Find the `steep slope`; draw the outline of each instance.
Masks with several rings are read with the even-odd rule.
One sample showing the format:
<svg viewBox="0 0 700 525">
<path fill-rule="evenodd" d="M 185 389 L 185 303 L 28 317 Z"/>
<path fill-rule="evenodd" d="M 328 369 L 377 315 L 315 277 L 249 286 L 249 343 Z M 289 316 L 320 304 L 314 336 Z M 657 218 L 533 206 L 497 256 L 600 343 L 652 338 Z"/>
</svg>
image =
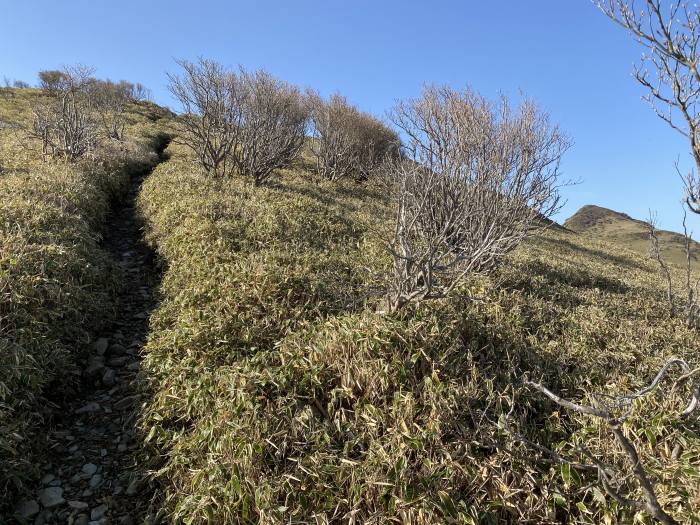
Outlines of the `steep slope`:
<svg viewBox="0 0 700 525">
<path fill-rule="evenodd" d="M 612 245 L 630 249 L 644 256 L 649 255 L 650 245 L 647 222 L 635 219 L 626 214 L 614 211 L 606 208 L 593 205 L 586 205 L 564 222 L 564 227 L 576 232 L 590 235 Z M 686 261 L 685 245 L 684 236 L 678 233 L 659 229 L 658 233 L 660 244 L 664 258 L 668 261 L 679 266 L 684 266 Z M 700 243 L 692 241 L 691 254 L 693 260 L 697 263 L 700 252 Z"/>
</svg>

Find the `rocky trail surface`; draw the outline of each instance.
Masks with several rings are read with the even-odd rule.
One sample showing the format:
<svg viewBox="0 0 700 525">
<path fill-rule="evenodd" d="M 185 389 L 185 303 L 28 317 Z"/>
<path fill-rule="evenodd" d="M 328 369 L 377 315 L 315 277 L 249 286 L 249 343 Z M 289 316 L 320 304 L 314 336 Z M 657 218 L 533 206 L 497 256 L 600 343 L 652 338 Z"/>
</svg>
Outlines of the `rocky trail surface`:
<svg viewBox="0 0 700 525">
<path fill-rule="evenodd" d="M 140 481 L 135 452 L 139 448 L 134 426 L 139 399 L 136 384 L 141 352 L 147 333 L 149 315 L 156 303 L 155 293 L 158 277 L 152 265 L 152 255 L 142 241 L 142 233 L 135 212 L 135 198 L 147 172 L 133 177 L 128 195 L 115 206 L 104 236 L 103 246 L 121 269 L 126 282 L 118 299 L 117 316 L 110 331 L 100 335 L 93 344 L 91 355 L 83 372 L 83 386 L 74 400 L 58 415 L 49 435 L 50 449 L 49 462 L 42 467 L 44 475 L 35 493 L 18 503 L 15 517 L 18 522 L 37 525 L 54 524 L 85 525 L 126 525 L 143 523 L 143 513 L 152 495 Z"/>
</svg>

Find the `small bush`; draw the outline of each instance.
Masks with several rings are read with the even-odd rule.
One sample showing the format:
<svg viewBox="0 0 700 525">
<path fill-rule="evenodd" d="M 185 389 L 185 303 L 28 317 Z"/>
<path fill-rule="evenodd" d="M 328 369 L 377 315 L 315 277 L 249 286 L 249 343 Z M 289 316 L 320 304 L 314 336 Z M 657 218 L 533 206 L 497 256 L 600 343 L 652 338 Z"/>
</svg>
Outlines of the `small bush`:
<svg viewBox="0 0 700 525">
<path fill-rule="evenodd" d="M 136 101 L 134 94 L 136 88 L 134 84 L 125 81 L 115 82 L 108 80 L 94 80 L 89 87 L 91 99 L 103 132 L 107 138 L 123 141 L 126 122 L 126 112 L 128 105 L 132 102 Z"/>
<path fill-rule="evenodd" d="M 491 269 L 535 229 L 542 226 L 559 207 L 559 160 L 569 144 L 565 136 L 531 102 L 526 102 L 514 113 L 505 97 L 495 105 L 470 90 L 460 92 L 447 87 L 427 87 L 420 98 L 399 103 L 392 113 L 392 119 L 408 138 L 404 157 L 386 163 L 386 172 L 396 187 L 396 210 L 394 235 L 387 246 L 395 262 L 389 288 L 388 309 L 395 312 L 412 301 L 446 296 L 468 274 Z"/>
<path fill-rule="evenodd" d="M 236 146 L 242 119 L 241 107 L 244 94 L 240 92 L 236 76 L 228 72 L 217 62 L 201 59 L 197 64 L 184 61 L 177 61 L 185 74 L 181 76 L 169 73 L 169 90 L 181 106 L 181 113 L 178 120 L 178 140 L 192 150 L 203 170 L 216 176 L 231 175 L 236 164 L 230 160 Z"/>
<path fill-rule="evenodd" d="M 390 155 L 397 156 L 400 140 L 397 134 L 371 115 L 361 112 L 340 95 L 332 95 L 328 101 L 323 100 L 317 93 L 309 93 L 313 134 L 311 150 L 315 159 L 316 171 L 322 176 L 330 180 L 338 180 L 344 178 L 351 178 L 357 180 L 366 180 L 375 169 Z"/>
<path fill-rule="evenodd" d="M 66 72 L 59 70 L 44 70 L 39 72 L 39 86 L 45 91 L 52 94 L 57 93 L 62 87 L 66 81 Z"/>
<path fill-rule="evenodd" d="M 33 133 L 42 141 L 42 153 L 63 157 L 70 162 L 74 162 L 95 148 L 97 144 L 97 124 L 95 119 L 91 89 L 93 69 L 82 66 L 74 66 L 59 72 L 50 72 L 46 79 L 48 99 L 39 99 L 34 108 Z"/>
<path fill-rule="evenodd" d="M 240 78 L 246 94 L 243 104 L 243 118 L 239 142 L 234 158 L 241 174 L 252 179 L 257 186 L 267 181 L 274 171 L 290 165 L 301 149 L 304 143 L 308 119 L 308 109 L 298 88 L 275 78 L 263 71 L 249 72 L 241 70 Z"/>
</svg>

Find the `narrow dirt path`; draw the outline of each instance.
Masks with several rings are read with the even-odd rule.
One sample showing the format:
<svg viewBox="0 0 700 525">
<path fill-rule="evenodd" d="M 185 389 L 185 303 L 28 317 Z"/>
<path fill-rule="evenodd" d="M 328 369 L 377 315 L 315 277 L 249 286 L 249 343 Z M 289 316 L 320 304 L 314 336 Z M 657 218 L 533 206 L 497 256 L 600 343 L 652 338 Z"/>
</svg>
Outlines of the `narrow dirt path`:
<svg viewBox="0 0 700 525">
<path fill-rule="evenodd" d="M 58 418 L 50 434 L 51 452 L 50 462 L 43 466 L 43 478 L 36 492 L 18 506 L 20 523 L 86 525 L 126 525 L 142 523 L 143 511 L 151 496 L 150 492 L 139 483 L 139 474 L 134 452 L 138 447 L 134 426 L 139 399 L 136 389 L 136 378 L 140 364 L 140 354 L 147 334 L 149 314 L 156 304 L 155 292 L 158 276 L 152 265 L 152 255 L 142 241 L 142 232 L 135 215 L 135 200 L 142 181 L 151 171 L 133 176 L 127 196 L 116 205 L 106 230 L 103 245 L 123 271 L 125 281 L 122 293 L 118 299 L 117 316 L 111 330 L 100 335 L 92 347 L 92 353 L 83 374 L 84 385 L 76 399 L 66 407 L 63 416 Z"/>
</svg>

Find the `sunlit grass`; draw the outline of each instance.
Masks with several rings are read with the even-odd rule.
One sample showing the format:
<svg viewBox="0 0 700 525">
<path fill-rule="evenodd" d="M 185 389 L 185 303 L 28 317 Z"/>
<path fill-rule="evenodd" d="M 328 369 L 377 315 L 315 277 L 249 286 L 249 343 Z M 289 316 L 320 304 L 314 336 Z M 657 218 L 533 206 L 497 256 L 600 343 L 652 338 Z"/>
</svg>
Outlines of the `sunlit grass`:
<svg viewBox="0 0 700 525">
<path fill-rule="evenodd" d="M 154 477 L 163 491 L 163 513 L 174 523 L 545 523 L 562 521 L 632 523 L 634 512 L 603 496 L 594 476 L 564 474 L 536 451 L 512 439 L 497 423 L 515 401 L 513 427 L 533 441 L 565 452 L 580 440 L 609 462 L 621 461 L 605 429 L 598 422 L 565 413 L 519 385 L 524 374 L 573 399 L 587 391 L 623 393 L 648 383 L 668 356 L 679 355 L 698 366 L 697 334 L 669 315 L 654 262 L 626 249 L 565 232 L 551 231 L 523 246 L 491 276 L 471 279 L 450 301 L 427 303 L 399 318 L 376 314 L 382 275 L 390 263 L 382 247 L 389 211 L 379 186 L 320 182 L 302 169 L 288 170 L 270 187 L 255 188 L 237 179 L 217 181 L 206 178 L 180 148 L 171 147 L 172 157 L 149 177 L 140 196 L 140 209 L 148 225 L 147 236 L 165 262 L 162 306 L 154 313 L 143 371 L 152 397 L 141 420 Z M 627 428 L 657 482 L 661 503 L 681 520 L 698 519 L 700 440 L 674 417 L 671 402 L 654 396 L 638 407 Z M 680 443 L 684 453 L 672 460 L 668 451 Z"/>
<path fill-rule="evenodd" d="M 36 476 L 40 467 L 47 427 L 40 426 L 52 417 L 52 406 L 73 390 L 79 376 L 79 363 L 93 335 L 113 317 L 113 294 L 122 279 L 99 245 L 110 202 L 122 194 L 133 170 L 142 169 L 156 161 L 152 141 L 158 130 L 157 122 L 136 114 L 144 110 L 153 111 L 152 107 L 135 108 L 129 131 L 133 140 L 121 145 L 105 145 L 90 158 L 73 165 L 42 157 L 40 144 L 30 138 L 27 128 L 31 120 L 31 105 L 41 94 L 39 90 L 22 89 L 0 95 L 0 119 L 11 123 L 0 130 L 0 256 L 0 481 L 1 507 L 12 504 L 14 495 Z"/>
</svg>

